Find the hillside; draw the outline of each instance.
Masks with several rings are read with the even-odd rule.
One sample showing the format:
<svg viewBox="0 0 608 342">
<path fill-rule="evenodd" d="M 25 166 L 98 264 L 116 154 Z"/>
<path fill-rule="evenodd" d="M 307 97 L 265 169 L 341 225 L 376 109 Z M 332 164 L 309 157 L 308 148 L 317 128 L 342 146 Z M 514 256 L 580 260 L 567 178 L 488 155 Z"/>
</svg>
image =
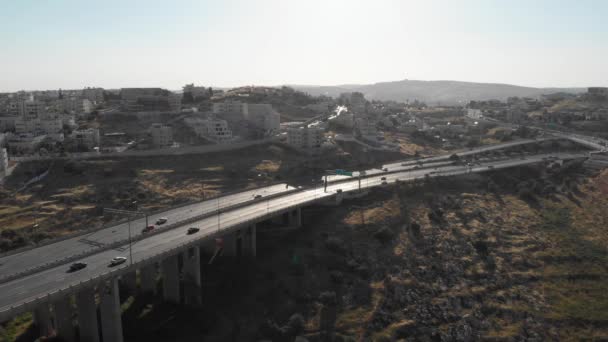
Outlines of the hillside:
<svg viewBox="0 0 608 342">
<path fill-rule="evenodd" d="M 466 103 L 471 100 L 487 100 L 494 99 L 505 100 L 509 97 L 515 96 L 522 97 L 538 97 L 543 94 L 558 92 L 580 93 L 586 90 L 582 88 L 539 88 L 527 87 L 505 84 L 445 81 L 400 80 L 402 81 L 383 82 L 365 85 L 312 86 L 298 85 L 292 85 L 296 89 L 314 95 L 338 96 L 342 92 L 356 91 L 364 93 L 368 100 L 390 100 L 403 102 L 417 100 L 430 104 L 451 104 Z"/>
</svg>

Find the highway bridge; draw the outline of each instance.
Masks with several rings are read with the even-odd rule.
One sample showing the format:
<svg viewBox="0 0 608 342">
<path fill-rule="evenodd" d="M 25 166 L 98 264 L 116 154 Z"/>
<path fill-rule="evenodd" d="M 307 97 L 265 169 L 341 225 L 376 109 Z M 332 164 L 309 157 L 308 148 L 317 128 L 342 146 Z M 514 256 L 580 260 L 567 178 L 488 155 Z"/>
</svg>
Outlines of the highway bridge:
<svg viewBox="0 0 608 342">
<path fill-rule="evenodd" d="M 556 153 L 478 160 L 474 164 L 451 160 L 449 155 L 393 164 L 388 167 L 344 179 L 334 179 L 325 186 L 319 185 L 303 188 L 280 184 L 229 195 L 197 203 L 193 203 L 150 215 L 150 223 L 161 217 L 168 217 L 166 227 L 145 234 L 140 232 L 146 223 L 144 218 L 138 218 L 131 223 L 131 240 L 128 233 L 129 225 L 125 222 L 32 248 L 0 256 L 0 323 L 27 311 L 33 312 L 35 324 L 41 335 L 55 333 L 68 341 L 97 341 L 122 341 L 122 329 L 118 282 L 135 291 L 136 277 L 140 279 L 139 292 L 155 292 L 157 279 L 161 279 L 163 300 L 197 306 L 201 303 L 201 250 L 213 252 L 216 248 L 216 237 L 223 240 L 223 255 L 256 256 L 256 224 L 270 220 L 277 221 L 286 226 L 297 227 L 301 225 L 301 208 L 314 204 L 339 205 L 344 199 L 374 187 L 384 187 L 401 181 L 475 173 L 539 163 L 556 158 L 563 160 L 585 158 L 589 155 L 584 153 Z M 87 263 L 86 267 L 78 271 L 67 272 L 73 261 Z M 110 260 L 117 256 L 127 257 L 128 261 L 113 267 L 109 266 Z M 466 156 L 489 151 L 488 146 L 465 152 Z M 512 147 L 513 143 L 494 145 L 492 149 Z M 200 231 L 187 235 L 188 227 L 198 227 Z M 77 316 L 77 325 L 71 320 Z M 100 316 L 98 325 L 98 307 Z"/>
</svg>

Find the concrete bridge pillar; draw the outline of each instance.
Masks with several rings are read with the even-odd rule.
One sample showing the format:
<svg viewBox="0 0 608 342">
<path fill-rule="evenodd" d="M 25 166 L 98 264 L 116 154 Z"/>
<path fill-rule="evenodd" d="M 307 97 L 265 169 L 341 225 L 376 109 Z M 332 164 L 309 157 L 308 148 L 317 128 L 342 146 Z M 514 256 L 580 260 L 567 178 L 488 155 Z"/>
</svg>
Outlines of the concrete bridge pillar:
<svg viewBox="0 0 608 342">
<path fill-rule="evenodd" d="M 140 287 L 143 293 L 155 294 L 156 292 L 157 268 L 156 263 L 152 263 L 142 267 L 140 270 Z"/>
<path fill-rule="evenodd" d="M 257 256 L 257 231 L 256 224 L 254 224 L 246 228 L 245 241 L 244 245 L 247 246 L 247 254 L 253 257 Z"/>
<path fill-rule="evenodd" d="M 66 296 L 54 302 L 53 305 L 55 317 L 55 327 L 58 336 L 62 338 L 63 341 L 70 342 L 75 341 L 75 332 L 72 317 L 73 312 L 70 300 L 71 296 L 67 294 Z"/>
<path fill-rule="evenodd" d="M 201 265 L 200 250 L 198 246 L 190 248 L 183 253 L 183 268 L 184 290 L 185 303 L 189 305 L 194 305 L 194 306 L 202 304 L 201 287 Z"/>
<path fill-rule="evenodd" d="M 34 324 L 39 333 L 43 337 L 49 335 L 53 327 L 52 324 L 52 318 L 50 309 L 48 303 L 44 303 L 39 306 L 35 308 L 34 313 L 33 311 Z"/>
<path fill-rule="evenodd" d="M 163 284 L 163 298 L 168 302 L 176 303 L 180 303 L 180 288 L 179 273 L 178 256 L 174 255 L 168 257 L 161 262 L 161 268 Z"/>
<path fill-rule="evenodd" d="M 235 232 L 230 232 L 222 236 L 223 242 L 223 251 L 222 255 L 232 257 L 237 256 L 237 233 Z"/>
<path fill-rule="evenodd" d="M 118 279 L 114 278 L 107 282 L 102 283 L 99 290 L 101 299 L 100 304 L 101 323 L 102 331 L 102 338 L 103 342 L 122 342 L 123 340 L 121 314 L 121 308 L 119 294 Z"/>
<path fill-rule="evenodd" d="M 288 213 L 290 214 L 288 216 L 289 221 L 288 223 L 290 227 L 301 227 L 301 208 L 298 208 Z"/>
<path fill-rule="evenodd" d="M 120 279 L 121 284 L 128 292 L 132 294 L 136 293 L 137 289 L 137 276 L 136 271 L 133 271 L 122 275 Z"/>
<path fill-rule="evenodd" d="M 78 320 L 80 341 L 83 342 L 99 342 L 99 335 L 97 315 L 97 308 L 95 300 L 95 291 L 93 287 L 83 289 L 76 294 L 76 303 L 78 310 Z"/>
</svg>

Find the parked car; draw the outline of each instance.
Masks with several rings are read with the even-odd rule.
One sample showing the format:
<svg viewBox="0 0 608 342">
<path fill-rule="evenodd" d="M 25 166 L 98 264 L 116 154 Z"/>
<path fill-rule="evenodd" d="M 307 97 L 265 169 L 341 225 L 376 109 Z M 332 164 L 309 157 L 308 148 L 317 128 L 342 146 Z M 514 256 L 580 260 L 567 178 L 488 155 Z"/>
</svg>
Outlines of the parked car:
<svg viewBox="0 0 608 342">
<path fill-rule="evenodd" d="M 126 262 L 127 258 L 126 257 L 118 256 L 113 258 L 112 258 L 109 265 L 110 267 L 118 265 L 123 263 Z"/>
<path fill-rule="evenodd" d="M 155 226 L 153 225 L 149 225 L 143 229 L 142 232 L 142 233 L 146 233 L 151 231 L 155 229 Z"/>
<path fill-rule="evenodd" d="M 190 227 L 189 229 L 188 227 L 187 233 L 188 235 L 193 234 L 199 232 L 200 229 L 196 227 Z"/>
<path fill-rule="evenodd" d="M 165 217 L 160 217 L 162 218 L 159 218 L 156 222 L 157 225 L 161 225 L 167 222 L 169 220 Z"/>
<path fill-rule="evenodd" d="M 88 265 L 87 264 L 83 262 L 77 262 L 70 265 L 68 272 L 74 272 L 84 268 Z"/>
</svg>

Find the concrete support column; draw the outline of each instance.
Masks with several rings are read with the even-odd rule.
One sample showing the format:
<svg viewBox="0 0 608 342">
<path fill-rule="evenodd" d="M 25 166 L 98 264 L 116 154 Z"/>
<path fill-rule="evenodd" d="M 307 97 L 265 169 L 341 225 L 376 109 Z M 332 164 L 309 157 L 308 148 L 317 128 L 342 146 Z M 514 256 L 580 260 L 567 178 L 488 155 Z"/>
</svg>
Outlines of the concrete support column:
<svg viewBox="0 0 608 342">
<path fill-rule="evenodd" d="M 102 283 L 99 289 L 101 299 L 100 304 L 101 323 L 102 331 L 102 338 L 103 342 L 123 342 L 121 312 L 121 308 L 119 294 L 118 282 L 117 277 L 107 282 Z"/>
<path fill-rule="evenodd" d="M 69 342 L 75 341 L 75 332 L 72 317 L 73 312 L 72 307 L 70 301 L 71 295 L 66 295 L 65 297 L 58 300 L 53 303 L 54 312 L 55 316 L 55 326 L 57 333 L 64 341 Z"/>
<path fill-rule="evenodd" d="M 298 208 L 291 212 L 289 212 L 289 226 L 292 227 L 301 227 L 301 208 Z"/>
<path fill-rule="evenodd" d="M 157 270 L 156 263 L 152 263 L 142 267 L 140 270 L 140 287 L 143 293 L 155 294 L 156 292 Z"/>
<path fill-rule="evenodd" d="M 80 341 L 83 342 L 87 341 L 95 342 L 99 342 L 99 335 L 97 315 L 97 307 L 95 301 L 95 291 L 93 287 L 81 289 L 76 295 L 76 302 L 78 310 L 78 318 Z"/>
<path fill-rule="evenodd" d="M 163 298 L 168 302 L 176 303 L 180 303 L 180 288 L 179 273 L 178 256 L 174 255 L 168 257 L 161 262 L 161 267 L 163 283 Z"/>
<path fill-rule="evenodd" d="M 201 267 L 200 250 L 198 246 L 190 248 L 183 253 L 183 267 L 184 291 L 185 303 L 189 305 L 194 305 L 194 306 L 202 304 L 201 289 Z"/>
<path fill-rule="evenodd" d="M 133 271 L 122 275 L 120 279 L 121 285 L 130 293 L 135 293 L 137 290 L 137 276 L 136 271 Z"/>
<path fill-rule="evenodd" d="M 48 336 L 53 328 L 52 323 L 52 317 L 48 302 L 36 307 L 33 313 L 34 322 L 35 326 L 39 333 L 43 337 Z"/>
<path fill-rule="evenodd" d="M 222 236 L 223 242 L 223 256 L 226 256 L 233 257 L 237 255 L 237 244 L 236 233 L 234 232 L 230 232 Z"/>
<path fill-rule="evenodd" d="M 256 257 L 257 255 L 257 229 L 256 224 L 254 224 L 248 227 L 249 243 L 249 248 L 250 248 L 249 252 L 252 257 Z"/>
</svg>

